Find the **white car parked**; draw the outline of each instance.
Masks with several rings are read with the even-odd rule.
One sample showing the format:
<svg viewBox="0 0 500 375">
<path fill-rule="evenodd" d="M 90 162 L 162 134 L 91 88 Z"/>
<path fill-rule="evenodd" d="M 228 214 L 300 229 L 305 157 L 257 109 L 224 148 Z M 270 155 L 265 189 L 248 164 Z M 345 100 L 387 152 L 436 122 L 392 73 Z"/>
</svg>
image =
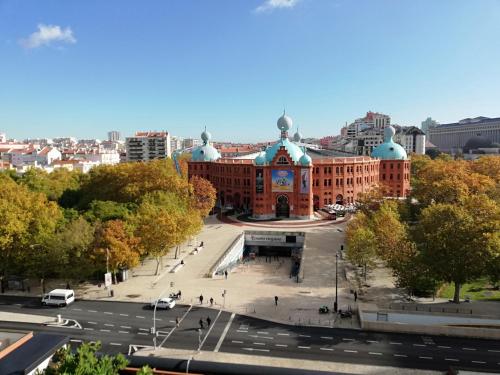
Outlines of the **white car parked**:
<svg viewBox="0 0 500 375">
<path fill-rule="evenodd" d="M 175 300 L 171 298 L 162 298 L 156 301 L 152 301 L 150 305 L 151 308 L 154 308 L 156 303 L 157 303 L 157 309 L 172 309 L 175 305 Z"/>
</svg>

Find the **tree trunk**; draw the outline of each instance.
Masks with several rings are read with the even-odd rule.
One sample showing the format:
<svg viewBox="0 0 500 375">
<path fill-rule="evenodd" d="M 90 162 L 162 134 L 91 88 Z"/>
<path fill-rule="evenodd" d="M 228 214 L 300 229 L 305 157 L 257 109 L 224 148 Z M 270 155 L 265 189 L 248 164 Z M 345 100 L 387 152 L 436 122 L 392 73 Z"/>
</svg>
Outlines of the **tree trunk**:
<svg viewBox="0 0 500 375">
<path fill-rule="evenodd" d="M 364 268 L 364 278 L 366 284 L 367 274 L 367 266 L 365 263 Z"/>
<path fill-rule="evenodd" d="M 179 246 L 176 246 L 175 253 L 175 257 L 173 258 L 177 259 L 178 257 Z"/>
<path fill-rule="evenodd" d="M 157 263 L 156 268 L 155 275 L 158 275 L 159 273 L 160 265 L 161 257 L 157 257 L 155 258 Z"/>
<path fill-rule="evenodd" d="M 116 273 L 114 270 L 112 273 L 113 280 L 113 284 L 115 284 L 116 286 L 117 282 Z"/>
<path fill-rule="evenodd" d="M 458 304 L 459 302 L 460 304 L 460 290 L 461 284 L 456 282 L 454 284 L 455 286 L 453 302 Z"/>
</svg>

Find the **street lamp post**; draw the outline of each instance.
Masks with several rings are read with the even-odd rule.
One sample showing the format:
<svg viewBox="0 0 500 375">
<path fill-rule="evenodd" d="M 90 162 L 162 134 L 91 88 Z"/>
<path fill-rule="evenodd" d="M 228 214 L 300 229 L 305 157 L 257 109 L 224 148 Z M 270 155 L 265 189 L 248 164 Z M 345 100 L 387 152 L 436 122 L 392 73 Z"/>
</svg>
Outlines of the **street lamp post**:
<svg viewBox="0 0 500 375">
<path fill-rule="evenodd" d="M 338 251 L 335 256 L 336 258 L 335 266 L 336 270 L 335 287 L 335 296 L 334 307 L 334 311 L 337 312 L 338 308 L 338 256 L 339 258 Z"/>
<path fill-rule="evenodd" d="M 155 303 L 154 307 L 153 316 L 153 323 L 152 332 L 151 332 L 154 336 L 153 335 L 154 350 L 158 349 L 157 348 L 156 343 L 157 345 L 156 337 L 157 339 L 156 330 L 156 312 L 158 303 L 161 299 L 164 294 L 168 292 L 165 289 L 159 296 Z"/>
</svg>

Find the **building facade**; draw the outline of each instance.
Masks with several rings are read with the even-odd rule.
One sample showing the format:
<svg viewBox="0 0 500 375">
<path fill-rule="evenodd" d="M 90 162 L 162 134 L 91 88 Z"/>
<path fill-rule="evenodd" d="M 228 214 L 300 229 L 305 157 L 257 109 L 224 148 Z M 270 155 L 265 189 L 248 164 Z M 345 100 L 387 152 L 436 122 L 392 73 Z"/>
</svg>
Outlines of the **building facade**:
<svg viewBox="0 0 500 375">
<path fill-rule="evenodd" d="M 163 159 L 171 156 L 171 143 L 170 134 L 167 132 L 136 132 L 135 137 L 126 137 L 126 161 L 146 161 L 156 159 Z"/>
<path fill-rule="evenodd" d="M 121 139 L 121 135 L 119 131 L 109 131 L 108 134 L 108 141 L 113 142 L 120 141 Z"/>
<path fill-rule="evenodd" d="M 438 147 L 439 151 L 448 152 L 461 151 L 469 139 L 477 136 L 481 136 L 487 138 L 493 143 L 500 143 L 500 118 L 477 117 L 464 119 L 456 123 L 445 124 L 429 129 L 429 141 Z"/>
<path fill-rule="evenodd" d="M 314 211 L 326 205 L 354 203 L 361 192 L 366 192 L 380 184 L 385 184 L 391 197 L 405 197 L 409 192 L 410 184 L 410 163 L 403 148 L 392 141 L 395 131 L 391 126 L 386 127 L 385 142 L 374 150 L 375 157 L 363 156 L 337 156 L 331 151 L 301 148 L 296 142 L 288 140 L 288 131 L 292 126 L 292 120 L 284 114 L 277 123 L 281 135 L 278 141 L 261 152 L 237 157 L 221 157 L 220 153 L 210 144 L 211 134 L 205 131 L 202 134 L 203 145 L 193 150 L 192 157 L 188 169 L 189 176 L 197 175 L 209 180 L 217 190 L 217 204 L 223 208 L 233 208 L 251 211 L 254 218 L 261 219 L 269 219 L 277 217 L 312 218 Z"/>
</svg>

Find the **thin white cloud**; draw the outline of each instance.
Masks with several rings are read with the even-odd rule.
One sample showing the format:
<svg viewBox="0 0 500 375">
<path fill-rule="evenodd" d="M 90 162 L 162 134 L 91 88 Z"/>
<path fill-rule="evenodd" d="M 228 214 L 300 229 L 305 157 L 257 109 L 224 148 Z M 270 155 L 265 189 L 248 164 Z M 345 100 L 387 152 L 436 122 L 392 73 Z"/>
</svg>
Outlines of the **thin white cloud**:
<svg viewBox="0 0 500 375">
<path fill-rule="evenodd" d="M 70 27 L 67 27 L 63 29 L 59 26 L 53 25 L 38 24 L 38 30 L 30 34 L 28 38 L 20 40 L 20 44 L 24 47 L 28 49 L 38 48 L 38 47 L 51 45 L 53 43 L 66 43 L 73 44 L 77 42 Z"/>
<path fill-rule="evenodd" d="M 262 4 L 255 9 L 255 12 L 267 12 L 271 11 L 275 9 L 286 8 L 292 8 L 300 1 L 298 0 L 265 0 Z"/>
</svg>

